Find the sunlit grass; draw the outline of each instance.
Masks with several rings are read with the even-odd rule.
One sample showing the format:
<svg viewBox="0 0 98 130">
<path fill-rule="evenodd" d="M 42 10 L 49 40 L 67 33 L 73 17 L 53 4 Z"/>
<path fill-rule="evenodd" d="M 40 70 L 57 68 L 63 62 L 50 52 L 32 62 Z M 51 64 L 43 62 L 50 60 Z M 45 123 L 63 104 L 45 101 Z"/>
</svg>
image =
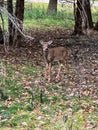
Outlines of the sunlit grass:
<svg viewBox="0 0 98 130">
<path fill-rule="evenodd" d="M 48 4 L 40 3 L 25 3 L 24 21 L 24 28 L 40 28 L 44 29 L 46 28 L 53 27 L 66 28 L 64 29 L 68 28 L 72 28 L 74 25 L 74 21 L 73 6 L 71 5 L 64 5 L 64 7 L 63 7 L 60 5 L 58 5 L 58 10 L 57 14 L 48 15 L 47 12 L 47 10 Z M 96 22 L 98 19 L 98 7 L 96 6 L 92 7 L 91 6 L 92 12 L 93 21 Z M 7 21 L 8 21 L 6 17 L 6 16 L 2 15 L 4 16 L 4 21 L 5 31 L 7 28 Z M 1 18 L 0 20 L 0 25 L 2 25 Z"/>
<path fill-rule="evenodd" d="M 27 26 L 32 27 L 39 27 L 37 28 L 43 27 L 41 28 L 46 27 L 55 27 L 53 26 L 57 27 L 57 26 L 59 27 L 63 27 L 68 28 L 73 26 L 74 20 L 72 11 L 73 9 L 69 7 L 67 7 L 67 6 L 63 8 L 59 5 L 58 8 L 58 12 L 57 14 L 49 15 L 47 13 L 47 6 L 49 5 L 45 4 L 37 4 L 34 3 L 26 5 L 25 13 L 24 26 L 27 27 Z"/>
<path fill-rule="evenodd" d="M 24 24 L 26 20 L 26 23 L 29 23 L 29 26 L 41 27 L 56 26 L 60 27 L 62 26 L 66 28 L 69 26 L 67 25 L 72 26 L 74 22 L 73 22 L 72 18 L 73 20 L 73 14 L 71 12 L 72 8 L 71 10 L 68 10 L 68 6 L 66 9 L 62 10 L 60 6 L 60 4 L 58 8 L 59 8 L 59 9 L 57 14 L 49 15 L 47 13 L 47 4 L 38 4 L 40 5 L 33 3 L 32 6 L 31 10 L 27 11 L 25 13 L 25 17 Z M 68 15 L 69 15 L 71 16 L 72 17 L 68 19 Z M 30 20 L 30 24 L 29 22 L 28 20 Z M 30 13 L 28 12 L 30 11 Z M 69 23 L 71 24 L 68 24 Z"/>
<path fill-rule="evenodd" d="M 26 4 L 25 14 L 24 25 L 26 27 L 40 28 L 49 27 L 56 27 L 71 28 L 74 26 L 74 21 L 73 6 L 71 5 L 64 5 L 64 7 L 63 7 L 60 5 L 58 5 L 58 12 L 57 14 L 49 15 L 47 13 L 47 8 L 48 4 L 36 3 L 28 3 L 30 4 Z M 95 22 L 96 22 L 98 18 L 98 7 L 92 7 L 91 10 L 92 8 L 93 20 Z"/>
</svg>

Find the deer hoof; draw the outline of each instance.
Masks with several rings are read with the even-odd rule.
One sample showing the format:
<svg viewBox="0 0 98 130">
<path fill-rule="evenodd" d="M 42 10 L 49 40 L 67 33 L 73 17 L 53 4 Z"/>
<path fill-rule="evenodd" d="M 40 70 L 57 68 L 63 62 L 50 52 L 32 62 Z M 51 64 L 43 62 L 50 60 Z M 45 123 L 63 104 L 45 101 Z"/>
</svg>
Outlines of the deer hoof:
<svg viewBox="0 0 98 130">
<path fill-rule="evenodd" d="M 48 83 L 52 82 L 51 81 L 50 77 L 49 79 L 48 77 Z"/>
</svg>

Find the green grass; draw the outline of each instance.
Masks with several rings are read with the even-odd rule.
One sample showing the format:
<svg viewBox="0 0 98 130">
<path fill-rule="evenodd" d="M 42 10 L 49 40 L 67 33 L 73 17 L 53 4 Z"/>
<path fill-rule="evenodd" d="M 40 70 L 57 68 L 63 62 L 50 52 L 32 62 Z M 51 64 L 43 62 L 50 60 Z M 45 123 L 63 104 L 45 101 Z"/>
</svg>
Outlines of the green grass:
<svg viewBox="0 0 98 130">
<path fill-rule="evenodd" d="M 92 7 L 92 13 L 93 21 L 96 22 L 98 21 L 98 14 L 97 16 L 98 12 L 98 6 L 94 6 L 96 7 Z"/>
<path fill-rule="evenodd" d="M 66 90 L 66 83 L 65 86 L 61 86 L 57 83 L 56 85 L 52 84 L 40 85 L 40 83 L 34 83 L 36 82 L 34 81 L 38 82 L 39 79 L 44 78 L 40 76 L 41 68 L 39 67 L 33 67 L 28 65 L 24 65 L 12 64 L 8 62 L 3 60 L 4 61 L 0 61 L 0 88 L 6 97 L 6 98 L 1 97 L 0 102 L 0 130 L 7 130 L 5 129 L 12 130 L 16 129 L 14 130 L 29 129 L 27 128 L 34 130 L 38 128 L 45 130 L 65 130 L 65 126 L 68 130 L 72 125 L 73 130 L 79 129 L 80 130 L 84 130 L 86 126 L 85 122 L 89 121 L 93 124 L 97 124 L 98 120 L 98 111 L 96 108 L 94 111 L 90 112 L 88 108 L 90 108 L 95 105 L 94 104 L 94 99 L 92 99 L 88 97 L 82 97 L 80 98 L 76 97 L 72 97 L 69 99 L 67 99 L 65 94 Z M 42 93 L 43 103 L 40 103 L 40 91 L 42 88 Z M 64 117 L 68 114 L 68 118 L 66 122 L 64 122 Z M 85 104 L 89 107 L 85 108 L 83 108 L 83 104 Z M 32 99 L 32 93 L 34 97 Z"/>
<path fill-rule="evenodd" d="M 25 3 L 24 21 L 24 28 L 39 28 L 46 29 L 51 27 L 55 27 L 66 28 L 64 29 L 68 28 L 72 28 L 74 26 L 74 22 L 73 7 L 70 5 L 65 5 L 62 9 L 61 5 L 58 5 L 58 13 L 56 14 L 49 15 L 47 14 L 47 10 L 48 4 L 38 3 Z M 92 11 L 93 20 L 95 23 L 98 19 L 98 7 L 91 7 Z M 4 19 L 5 29 L 7 28 L 7 19 L 4 15 Z M 1 25 L 1 20 L 0 23 Z"/>
<path fill-rule="evenodd" d="M 26 5 L 25 13 L 24 17 L 25 16 L 24 24 L 25 26 L 34 27 L 55 27 L 53 26 L 57 27 L 55 26 L 61 27 L 61 26 L 66 28 L 68 27 L 72 27 L 74 22 L 73 20 L 73 18 L 74 20 L 72 11 L 73 9 L 69 7 L 67 7 L 63 9 L 60 6 L 60 4 L 58 8 L 59 8 L 59 9 L 57 14 L 49 15 L 47 13 L 47 4 L 37 4 L 34 3 L 30 4 L 30 7 Z M 69 20 L 68 18 L 69 16 Z"/>
<path fill-rule="evenodd" d="M 65 5 L 62 9 L 61 5 L 58 5 L 58 12 L 57 14 L 49 15 L 47 13 L 47 6 L 48 6 L 47 4 L 37 3 L 29 3 L 28 5 L 28 3 L 24 6 L 26 6 L 25 10 L 25 14 L 24 25 L 26 27 L 41 28 L 55 27 L 68 28 L 72 28 L 74 26 L 74 22 L 73 7 L 70 5 Z M 92 7 L 93 22 L 94 21 L 95 23 L 98 19 L 98 7 Z"/>
</svg>

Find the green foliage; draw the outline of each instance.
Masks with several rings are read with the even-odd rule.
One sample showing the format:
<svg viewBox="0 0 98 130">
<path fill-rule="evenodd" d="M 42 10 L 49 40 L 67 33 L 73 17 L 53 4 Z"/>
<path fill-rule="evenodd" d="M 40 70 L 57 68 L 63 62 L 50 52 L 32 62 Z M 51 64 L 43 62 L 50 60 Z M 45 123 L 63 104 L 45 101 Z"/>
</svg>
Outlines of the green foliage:
<svg viewBox="0 0 98 130">
<path fill-rule="evenodd" d="M 96 22 L 98 21 L 98 6 L 94 6 L 96 7 L 92 7 L 92 13 L 93 21 Z"/>
<path fill-rule="evenodd" d="M 72 5 L 66 5 L 63 7 L 60 6 L 62 5 L 58 5 L 58 10 L 57 14 L 55 14 L 51 15 L 47 14 L 47 6 L 48 6 L 47 4 L 37 3 L 29 3 L 28 5 L 28 2 L 25 6 L 25 12 L 24 16 L 25 16 L 24 22 L 24 26 L 27 27 L 42 28 L 47 27 L 45 28 L 50 27 L 58 27 L 56 26 L 63 28 L 61 27 L 66 28 L 70 28 L 74 26 L 74 18 L 73 9 Z M 95 23 L 98 19 L 98 7 L 96 6 L 94 7 L 92 7 L 92 12 L 93 20 Z"/>
<path fill-rule="evenodd" d="M 31 26 L 36 27 L 41 27 L 45 26 L 43 27 L 47 26 L 45 27 L 52 26 L 58 26 L 62 27 L 61 26 L 66 28 L 67 27 L 71 27 L 73 25 L 74 21 L 72 20 L 73 18 L 73 12 L 72 14 L 73 9 L 69 7 L 64 8 L 64 11 L 60 6 L 60 4 L 58 8 L 59 8 L 59 9 L 57 14 L 48 15 L 47 12 L 47 4 L 38 4 L 32 3 L 31 7 L 28 3 L 26 6 L 25 11 L 25 18 L 24 22 L 26 27 L 28 23 L 28 25 L 30 28 Z"/>
<path fill-rule="evenodd" d="M 57 27 L 66 28 L 64 29 L 68 28 L 72 28 L 74 25 L 74 20 L 73 7 L 70 5 L 66 5 L 63 7 L 60 6 L 62 5 L 58 5 L 58 12 L 57 14 L 49 15 L 47 13 L 47 9 L 48 5 L 47 4 L 39 3 L 26 3 L 25 5 L 24 20 L 24 28 L 30 27 L 31 28 L 42 28 L 42 29 L 46 27 L 46 29 L 49 27 Z M 98 6 L 95 6 L 91 8 L 92 10 L 92 14 L 93 20 L 95 23 L 98 19 Z M 4 16 L 4 19 L 5 29 L 7 29 L 7 20 L 6 16 L 2 15 Z M 0 25 L 1 23 L 1 18 L 0 20 Z"/>
</svg>

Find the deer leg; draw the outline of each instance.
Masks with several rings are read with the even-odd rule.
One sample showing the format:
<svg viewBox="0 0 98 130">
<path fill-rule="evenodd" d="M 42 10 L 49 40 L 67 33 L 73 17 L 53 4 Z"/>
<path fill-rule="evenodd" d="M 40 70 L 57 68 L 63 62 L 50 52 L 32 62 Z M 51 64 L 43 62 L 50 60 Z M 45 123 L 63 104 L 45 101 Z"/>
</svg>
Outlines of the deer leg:
<svg viewBox="0 0 98 130">
<path fill-rule="evenodd" d="M 48 77 L 49 76 L 48 78 L 48 82 L 50 82 L 51 78 L 51 63 L 49 63 L 49 68 L 48 69 L 49 73 Z"/>
<path fill-rule="evenodd" d="M 47 78 L 48 70 L 49 66 L 47 62 L 46 64 L 45 71 L 45 78 Z"/>
<path fill-rule="evenodd" d="M 67 61 L 66 59 L 66 63 L 67 73 L 69 73 L 69 66 Z"/>
<path fill-rule="evenodd" d="M 59 67 L 58 72 L 56 78 L 57 79 L 59 79 L 61 70 L 62 68 L 62 64 L 60 64 Z"/>
</svg>

